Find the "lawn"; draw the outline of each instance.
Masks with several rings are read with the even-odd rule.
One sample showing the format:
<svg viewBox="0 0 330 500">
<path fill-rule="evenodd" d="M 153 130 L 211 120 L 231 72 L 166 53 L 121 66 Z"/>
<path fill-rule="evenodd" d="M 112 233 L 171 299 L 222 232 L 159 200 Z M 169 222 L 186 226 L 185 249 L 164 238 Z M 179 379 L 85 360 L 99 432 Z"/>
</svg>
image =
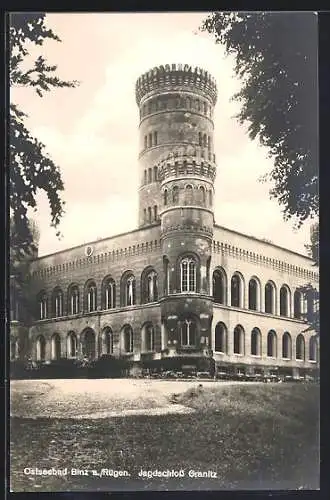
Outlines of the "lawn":
<svg viewBox="0 0 330 500">
<path fill-rule="evenodd" d="M 182 414 L 124 416 L 112 418 L 78 420 L 73 418 L 43 417 L 28 418 L 11 417 L 11 491 L 115 490 L 141 489 L 316 489 L 319 485 L 319 443 L 318 439 L 319 399 L 319 387 L 315 385 L 299 384 L 204 384 L 201 389 L 189 388 L 176 394 L 175 402 L 195 409 L 193 413 Z M 23 471 L 25 467 L 51 468 L 97 470 L 104 468 L 129 472 L 130 477 L 122 478 L 87 476 L 45 476 L 25 475 Z M 158 478 L 154 479 L 142 478 L 137 475 L 140 470 L 185 470 L 185 477 L 177 479 Z M 190 478 L 188 470 L 216 472 L 217 478 Z"/>
</svg>

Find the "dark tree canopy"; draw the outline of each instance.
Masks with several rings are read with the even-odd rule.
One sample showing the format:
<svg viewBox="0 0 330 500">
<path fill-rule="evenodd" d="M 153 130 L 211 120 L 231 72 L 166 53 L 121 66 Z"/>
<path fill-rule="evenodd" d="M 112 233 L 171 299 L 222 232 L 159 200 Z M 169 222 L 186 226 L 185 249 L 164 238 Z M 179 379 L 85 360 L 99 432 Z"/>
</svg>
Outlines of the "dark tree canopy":
<svg viewBox="0 0 330 500">
<path fill-rule="evenodd" d="M 38 190 L 44 191 L 48 198 L 51 214 L 51 225 L 56 229 L 64 212 L 64 203 L 61 196 L 64 187 L 59 168 L 46 153 L 44 144 L 31 135 L 25 124 L 26 114 L 12 101 L 10 105 L 9 170 L 9 175 L 11 230 L 11 247 L 15 248 L 16 255 L 30 253 L 35 247 L 28 216 L 28 209 L 36 209 L 36 195 Z M 44 56 L 39 56 L 27 69 L 29 54 L 28 47 L 30 43 L 42 46 L 46 40 L 62 41 L 54 32 L 46 27 L 45 20 L 45 14 L 39 13 L 11 14 L 9 35 L 10 55 L 9 79 L 11 87 L 29 87 L 35 91 L 39 97 L 43 97 L 46 92 L 59 87 L 75 87 L 77 82 L 62 81 L 56 74 L 57 66 L 48 64 Z"/>
<path fill-rule="evenodd" d="M 232 97 L 242 105 L 237 116 L 240 123 L 248 124 L 248 132 L 251 139 L 258 138 L 261 144 L 267 147 L 270 155 L 274 161 L 274 167 L 262 180 L 271 182 L 272 186 L 270 196 L 277 199 L 282 209 L 285 220 L 294 218 L 298 227 L 309 217 L 317 217 L 319 206 L 318 179 L 317 134 L 317 17 L 314 13 L 300 12 L 260 12 L 244 13 L 214 12 L 204 22 L 201 29 L 214 35 L 216 42 L 224 45 L 226 53 L 235 56 L 235 72 L 242 82 L 241 90 Z"/>
</svg>

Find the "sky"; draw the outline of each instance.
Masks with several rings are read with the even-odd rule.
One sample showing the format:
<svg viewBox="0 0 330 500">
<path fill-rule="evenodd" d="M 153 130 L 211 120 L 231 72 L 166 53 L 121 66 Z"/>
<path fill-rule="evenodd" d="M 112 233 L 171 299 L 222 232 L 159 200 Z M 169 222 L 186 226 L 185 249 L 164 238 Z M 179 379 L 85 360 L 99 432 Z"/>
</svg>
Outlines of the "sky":
<svg viewBox="0 0 330 500">
<path fill-rule="evenodd" d="M 240 87 L 240 82 L 235 78 L 233 68 L 234 60 L 225 56 L 223 47 L 215 42 L 211 35 L 199 32 L 198 28 L 208 13 L 73 13 L 47 14 L 46 23 L 61 38 L 62 42 L 49 41 L 34 54 L 44 53 L 50 64 L 58 64 L 58 74 L 62 79 L 77 80 L 81 83 L 76 89 L 55 89 L 40 99 L 31 89 L 21 88 L 11 90 L 11 100 L 19 105 L 29 116 L 27 124 L 32 134 L 45 144 L 47 152 L 60 167 L 65 187 L 63 197 L 66 203 L 66 212 L 59 227 L 63 237 L 58 239 L 54 228 L 50 227 L 50 213 L 46 196 L 42 192 L 38 194 L 38 212 L 32 215 L 40 229 L 39 256 L 135 229 L 138 224 L 138 110 L 135 100 L 135 81 L 141 74 L 155 66 L 178 63 L 202 67 L 210 72 L 217 81 L 218 99 L 214 116 L 215 129 L 214 142 L 217 161 L 217 177 L 215 183 L 215 219 L 217 224 L 253 236 L 270 240 L 274 243 L 300 253 L 306 253 L 304 245 L 309 242 L 310 223 L 295 231 L 292 222 L 284 222 L 278 201 L 269 199 L 270 184 L 259 183 L 260 176 L 271 170 L 273 161 L 267 157 L 267 150 L 248 138 L 245 127 L 239 125 L 234 116 L 239 109 L 237 104 L 230 99 Z"/>
</svg>

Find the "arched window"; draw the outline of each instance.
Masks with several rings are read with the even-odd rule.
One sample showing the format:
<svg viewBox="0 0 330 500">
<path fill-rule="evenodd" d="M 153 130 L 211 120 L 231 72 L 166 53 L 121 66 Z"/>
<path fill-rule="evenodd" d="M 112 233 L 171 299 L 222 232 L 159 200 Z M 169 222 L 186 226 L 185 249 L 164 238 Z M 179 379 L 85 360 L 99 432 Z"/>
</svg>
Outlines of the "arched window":
<svg viewBox="0 0 330 500">
<path fill-rule="evenodd" d="M 148 148 L 147 147 L 147 141 L 148 139 L 146 134 L 144 137 L 144 149 Z"/>
<path fill-rule="evenodd" d="M 181 271 L 181 292 L 196 292 L 196 262 L 194 258 L 186 258 L 182 259 L 180 267 Z"/>
<path fill-rule="evenodd" d="M 148 146 L 151 147 L 152 147 L 152 133 L 149 133 L 148 138 Z"/>
<path fill-rule="evenodd" d="M 207 145 L 208 149 L 211 149 L 211 139 L 209 135 L 207 138 Z"/>
<path fill-rule="evenodd" d="M 154 145 L 155 147 L 158 143 L 158 134 L 156 130 L 154 133 Z"/>
<path fill-rule="evenodd" d="M 315 336 L 312 336 L 309 341 L 309 360 L 312 361 L 317 361 L 317 340 Z"/>
<path fill-rule="evenodd" d="M 212 190 L 209 190 L 209 205 L 212 206 L 213 202 L 213 197 Z"/>
<path fill-rule="evenodd" d="M 147 105 L 148 107 L 148 113 L 151 113 L 152 109 L 152 105 L 151 101 L 148 101 Z"/>
<path fill-rule="evenodd" d="M 45 339 L 43 335 L 41 335 L 37 338 L 36 343 L 36 357 L 37 361 L 45 361 L 46 353 L 46 343 Z"/>
<path fill-rule="evenodd" d="M 305 358 L 305 342 L 304 338 L 302 334 L 299 334 L 296 339 L 296 359 L 299 360 L 304 360 Z"/>
<path fill-rule="evenodd" d="M 148 268 L 142 272 L 141 279 L 142 290 L 141 299 L 141 303 L 146 303 L 153 302 L 158 300 L 158 277 L 156 273 L 153 268 Z"/>
<path fill-rule="evenodd" d="M 179 190 L 178 186 L 174 186 L 172 190 L 172 195 L 173 203 L 178 203 L 179 201 Z"/>
<path fill-rule="evenodd" d="M 148 168 L 148 183 L 151 183 L 152 181 L 152 169 L 150 168 Z"/>
<path fill-rule="evenodd" d="M 82 354 L 89 359 L 95 359 L 96 353 L 96 340 L 95 333 L 91 328 L 87 328 L 82 334 L 81 336 L 82 342 Z"/>
<path fill-rule="evenodd" d="M 86 301 L 85 305 L 87 312 L 92 312 L 96 311 L 97 307 L 97 290 L 96 285 L 94 281 L 89 281 L 91 282 L 88 282 L 85 288 L 85 301 Z"/>
<path fill-rule="evenodd" d="M 286 286 L 282 286 L 280 290 L 280 315 L 288 317 L 290 308 L 289 307 L 289 291 L 287 287 Z"/>
<path fill-rule="evenodd" d="M 147 184 L 147 171 L 145 168 L 144 173 L 144 184 Z"/>
<path fill-rule="evenodd" d="M 213 276 L 212 285 L 213 283 L 213 294 L 214 302 L 217 303 L 222 304 L 226 304 L 226 277 L 223 271 L 218 269 L 214 271 Z"/>
<path fill-rule="evenodd" d="M 59 360 L 61 356 L 61 342 L 59 334 L 56 333 L 52 336 L 51 341 L 51 359 L 54 360 Z"/>
<path fill-rule="evenodd" d="M 126 274 L 128 275 L 124 275 L 124 277 L 122 280 L 122 290 L 123 306 L 128 306 L 135 305 L 136 303 L 136 282 L 135 278 L 133 274 Z"/>
<path fill-rule="evenodd" d="M 296 290 L 294 293 L 294 318 L 299 319 L 303 318 L 302 317 L 302 294 L 300 291 Z"/>
<path fill-rule="evenodd" d="M 142 329 L 142 350 L 145 352 L 149 352 L 154 350 L 154 328 L 152 324 L 146 324 Z"/>
<path fill-rule="evenodd" d="M 191 109 L 191 99 L 192 98 L 188 97 L 186 99 L 186 107 L 187 109 Z"/>
<path fill-rule="evenodd" d="M 292 343 L 290 334 L 287 332 L 286 331 L 283 335 L 282 340 L 282 358 L 287 359 L 291 359 L 292 355 Z"/>
<path fill-rule="evenodd" d="M 153 170 L 154 176 L 154 182 L 157 182 L 158 180 L 158 170 L 157 166 L 154 166 Z"/>
<path fill-rule="evenodd" d="M 38 297 L 39 312 L 39 316 L 40 320 L 46 319 L 48 314 L 47 301 L 47 296 L 45 292 L 41 292 Z"/>
<path fill-rule="evenodd" d="M 77 285 L 72 285 L 69 287 L 68 294 L 68 308 L 69 314 L 74 315 L 79 313 L 79 289 Z"/>
<path fill-rule="evenodd" d="M 249 307 L 250 310 L 257 310 L 258 308 L 258 294 L 259 288 L 256 279 L 252 278 L 249 282 L 249 295 L 248 299 Z"/>
<path fill-rule="evenodd" d="M 242 308 L 243 306 L 243 284 L 242 279 L 238 274 L 234 274 L 231 279 L 231 306 L 235 307 L 239 307 Z"/>
<path fill-rule="evenodd" d="M 181 346 L 195 346 L 196 344 L 196 323 L 193 319 L 189 318 L 188 318 L 181 322 Z"/>
<path fill-rule="evenodd" d="M 61 289 L 56 287 L 53 293 L 53 301 L 52 299 L 53 305 L 52 303 L 53 309 L 53 317 L 59 317 L 63 316 L 63 293 Z"/>
<path fill-rule="evenodd" d="M 206 194 L 204 186 L 200 186 L 199 190 L 200 194 L 200 203 L 204 206 L 205 206 L 206 200 Z"/>
<path fill-rule="evenodd" d="M 152 221 L 152 211 L 151 207 L 148 207 L 148 223 L 150 224 Z"/>
<path fill-rule="evenodd" d="M 203 102 L 203 108 L 204 114 L 207 114 L 207 106 L 206 102 Z"/>
<path fill-rule="evenodd" d="M 276 333 L 272 330 L 268 332 L 267 339 L 267 356 L 270 357 L 277 357 L 277 338 Z"/>
<path fill-rule="evenodd" d="M 144 214 L 144 223 L 147 223 L 147 211 L 145 207 L 143 212 Z"/>
<path fill-rule="evenodd" d="M 257 356 L 261 356 L 261 334 L 259 329 L 254 327 L 251 333 L 251 355 Z"/>
<path fill-rule="evenodd" d="M 197 111 L 200 111 L 200 102 L 197 98 L 196 103 L 196 107 Z"/>
<path fill-rule="evenodd" d="M 164 198 L 164 206 L 167 206 L 168 202 L 168 193 L 167 189 L 165 189 L 163 194 Z"/>
<path fill-rule="evenodd" d="M 133 352 L 133 333 L 132 329 L 130 325 L 126 325 L 123 330 L 123 344 L 124 352 L 129 353 Z"/>
<path fill-rule="evenodd" d="M 265 313 L 270 314 L 275 314 L 275 295 L 276 297 L 275 291 L 275 287 L 273 283 L 271 282 L 267 282 L 265 286 Z"/>
<path fill-rule="evenodd" d="M 155 204 L 154 209 L 154 221 L 157 221 L 158 216 L 157 211 L 157 207 Z"/>
<path fill-rule="evenodd" d="M 111 309 L 116 307 L 116 288 L 114 280 L 111 278 L 106 278 L 103 284 L 103 301 L 102 299 L 103 305 L 103 309 Z"/>
<path fill-rule="evenodd" d="M 239 325 L 237 325 L 234 330 L 234 354 L 238 354 L 243 355 L 245 350 L 244 346 L 245 340 L 245 336 L 243 327 Z"/>
<path fill-rule="evenodd" d="M 111 328 L 107 327 L 103 330 L 101 340 L 101 355 L 108 355 L 113 353 L 113 337 Z"/>
<path fill-rule="evenodd" d="M 198 135 L 199 141 L 199 146 L 202 146 L 203 142 L 202 141 L 202 134 L 200 131 Z"/>
<path fill-rule="evenodd" d="M 193 187 L 191 185 L 187 185 L 185 188 L 185 204 L 187 205 L 191 205 L 193 202 Z"/>
<path fill-rule="evenodd" d="M 215 351 L 217 352 L 226 353 L 227 351 L 227 333 L 225 325 L 222 323 L 218 323 L 215 328 Z"/>
<path fill-rule="evenodd" d="M 77 355 L 77 338 L 75 333 L 73 332 L 69 332 L 67 338 L 67 357 L 70 358 L 75 358 Z"/>
<path fill-rule="evenodd" d="M 207 147 L 207 136 L 205 133 L 203 136 L 203 147 Z"/>
</svg>

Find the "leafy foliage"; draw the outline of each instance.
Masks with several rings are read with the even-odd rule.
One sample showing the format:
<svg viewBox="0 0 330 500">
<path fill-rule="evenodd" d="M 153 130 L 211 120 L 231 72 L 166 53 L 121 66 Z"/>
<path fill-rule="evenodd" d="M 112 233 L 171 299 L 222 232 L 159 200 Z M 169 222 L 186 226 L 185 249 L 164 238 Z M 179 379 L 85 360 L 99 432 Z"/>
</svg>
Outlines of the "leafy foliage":
<svg viewBox="0 0 330 500">
<path fill-rule="evenodd" d="M 311 13 L 297 12 L 286 13 L 266 12 L 240 13 L 214 12 L 202 24 L 201 29 L 214 35 L 216 42 L 224 45 L 226 54 L 234 55 L 236 63 L 234 69 L 242 84 L 241 90 L 232 97 L 242 105 L 237 116 L 240 123 L 248 124 L 248 132 L 251 139 L 259 138 L 260 144 L 268 148 L 269 154 L 274 160 L 274 167 L 262 180 L 272 182 L 271 197 L 277 199 L 283 210 L 284 220 L 294 218 L 298 227 L 308 218 L 317 216 L 319 207 L 317 153 L 317 17 Z"/>
<path fill-rule="evenodd" d="M 15 103 L 10 103 L 9 149 L 9 159 L 10 209 L 12 221 L 11 238 L 11 245 L 19 255 L 33 252 L 34 248 L 33 238 L 28 218 L 28 208 L 36 209 L 36 194 L 39 189 L 47 193 L 51 214 L 51 225 L 56 229 L 64 212 L 64 203 L 60 195 L 64 188 L 59 168 L 46 153 L 44 144 L 31 135 L 25 124 L 27 116 Z M 25 13 L 23 14 L 12 14 L 10 20 L 10 58 L 9 79 L 11 87 L 30 87 L 40 97 L 54 88 L 75 87 L 78 82 L 61 80 L 56 74 L 57 65 L 48 65 L 44 57 L 40 56 L 29 65 L 30 54 L 27 47 L 35 45 L 43 45 L 46 40 L 61 41 L 57 35 L 45 26 L 45 14 L 39 13 Z M 24 68 L 30 65 L 29 69 Z"/>
</svg>

